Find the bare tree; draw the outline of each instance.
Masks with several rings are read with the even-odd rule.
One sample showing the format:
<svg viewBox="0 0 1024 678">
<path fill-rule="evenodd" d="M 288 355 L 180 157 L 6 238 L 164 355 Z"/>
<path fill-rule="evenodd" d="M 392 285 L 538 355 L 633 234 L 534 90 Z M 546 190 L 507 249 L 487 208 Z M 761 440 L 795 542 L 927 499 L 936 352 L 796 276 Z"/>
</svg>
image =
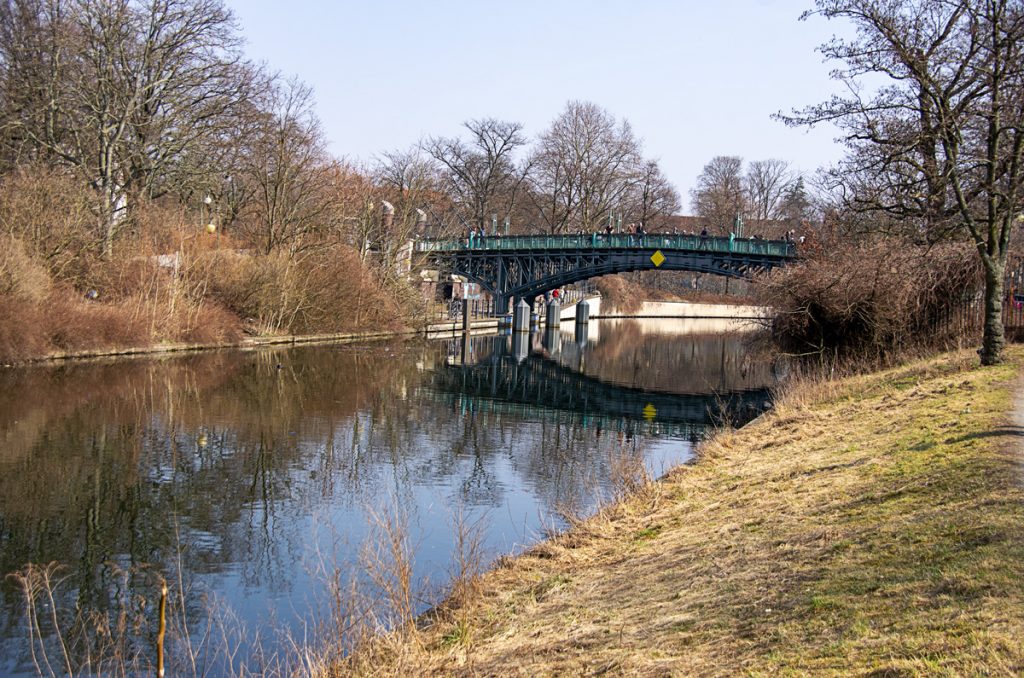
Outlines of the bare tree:
<svg viewBox="0 0 1024 678">
<path fill-rule="evenodd" d="M 909 0 L 899 3 L 870 0 L 818 0 L 816 14 L 850 21 L 858 32 L 852 40 L 835 39 L 822 47 L 823 54 L 842 65 L 833 73 L 852 93 L 806 109 L 787 119 L 794 125 L 833 121 L 846 130 L 851 153 L 833 174 L 853 209 L 879 212 L 906 224 L 926 238 L 936 238 L 952 230 L 964 233 L 976 247 L 985 271 L 985 320 L 981 356 L 982 364 L 1000 363 L 1005 340 L 1001 316 L 1004 272 L 1013 226 L 1021 210 L 1022 167 L 1024 134 L 1024 7 L 1019 0 Z M 886 83 L 865 94 L 866 78 L 886 78 Z"/>
<path fill-rule="evenodd" d="M 57 102 L 66 101 L 68 85 L 64 77 L 66 54 L 72 50 L 72 24 L 68 16 L 68 3 L 61 0 L 6 0 L 0 4 L 0 110 L 2 118 L 4 170 L 28 162 L 51 162 L 59 157 L 52 149 L 63 142 L 65 129 Z M 45 144 L 36 140 L 40 137 L 47 139 Z"/>
<path fill-rule="evenodd" d="M 742 215 L 746 210 L 743 174 L 743 159 L 737 156 L 717 156 L 705 165 L 697 180 L 697 186 L 691 190 L 691 205 L 695 214 L 701 218 L 704 225 L 710 229 L 728 229 L 737 215 Z"/>
<path fill-rule="evenodd" d="M 374 180 L 380 192 L 381 198 L 389 201 L 395 209 L 391 225 L 380 230 L 376 236 L 380 243 L 399 243 L 411 239 L 415 232 L 416 224 L 420 217 L 418 211 L 436 198 L 438 193 L 438 182 L 435 169 L 416 147 L 403 151 L 392 151 L 381 154 L 373 171 Z"/>
<path fill-rule="evenodd" d="M 779 218 L 779 210 L 787 189 L 792 179 L 792 174 L 786 161 L 774 159 L 749 162 L 744 180 L 748 210 L 748 217 L 760 221 Z"/>
<path fill-rule="evenodd" d="M 493 216 L 506 217 L 514 211 L 521 187 L 528 171 L 529 164 L 517 166 L 514 153 L 526 143 L 521 124 L 490 119 L 468 121 L 463 125 L 471 134 L 469 143 L 454 138 L 432 138 L 423 144 L 425 151 L 440 164 L 443 186 L 451 196 L 461 221 L 484 230 Z"/>
<path fill-rule="evenodd" d="M 541 136 L 532 159 L 532 198 L 539 215 L 549 232 L 556 233 L 575 228 L 593 231 L 612 210 L 620 207 L 636 181 L 641 159 L 639 145 L 626 121 L 618 123 L 609 113 L 592 103 L 572 101 Z"/>
<path fill-rule="evenodd" d="M 336 163 L 327 155 L 319 121 L 313 112 L 313 100 L 310 88 L 294 79 L 273 86 L 266 96 L 256 135 L 250 139 L 239 180 L 251 186 L 253 198 L 242 222 L 242 230 L 267 254 L 282 248 L 294 254 L 320 243 L 320 236 L 335 230 L 334 222 L 339 216 L 335 209 L 337 197 L 333 182 L 336 175 Z"/>
<path fill-rule="evenodd" d="M 172 166 L 218 130 L 225 111 L 243 99 L 248 90 L 240 53 L 240 42 L 231 13 L 217 0 L 7 0 L 0 15 L 0 60 L 5 66 L 3 124 L 10 153 L 20 157 L 25 153 L 74 168 L 82 180 L 96 190 L 98 223 L 104 251 L 110 255 L 115 237 L 137 197 L 153 197 L 174 188 L 168 184 Z"/>
<path fill-rule="evenodd" d="M 656 161 L 651 160 L 643 163 L 639 170 L 636 180 L 626 199 L 627 208 L 624 213 L 624 219 L 641 223 L 650 231 L 657 231 L 663 229 L 668 217 L 678 212 L 681 205 L 679 193 L 666 179 Z"/>
</svg>

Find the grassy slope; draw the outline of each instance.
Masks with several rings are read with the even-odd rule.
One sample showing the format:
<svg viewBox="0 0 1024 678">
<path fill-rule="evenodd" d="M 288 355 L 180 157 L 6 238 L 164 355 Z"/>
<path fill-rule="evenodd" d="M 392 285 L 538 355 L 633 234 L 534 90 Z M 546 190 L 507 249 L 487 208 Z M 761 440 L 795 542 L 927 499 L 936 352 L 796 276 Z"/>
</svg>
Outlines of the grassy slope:
<svg viewBox="0 0 1024 678">
<path fill-rule="evenodd" d="M 1009 365 L 981 370 L 972 354 L 962 353 L 832 384 L 806 385 L 783 400 L 776 412 L 739 431 L 723 434 L 707 447 L 701 464 L 685 468 L 562 536 L 504 564 L 483 578 L 473 602 L 404 641 L 383 641 L 352 659 L 348 669 L 356 672 L 549 675 L 581 673 L 715 675 L 836 674 L 1024 674 L 1024 494 L 1020 460 L 1023 431 L 1011 422 L 1012 395 L 1024 351 L 1013 349 Z"/>
</svg>

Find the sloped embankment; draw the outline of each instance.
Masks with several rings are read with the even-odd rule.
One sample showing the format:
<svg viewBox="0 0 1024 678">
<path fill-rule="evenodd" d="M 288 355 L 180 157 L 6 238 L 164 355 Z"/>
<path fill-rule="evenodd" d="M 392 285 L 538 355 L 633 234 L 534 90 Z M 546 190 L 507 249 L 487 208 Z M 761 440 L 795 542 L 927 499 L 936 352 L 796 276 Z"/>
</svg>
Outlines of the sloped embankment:
<svg viewBox="0 0 1024 678">
<path fill-rule="evenodd" d="M 1006 366 L 980 369 L 973 354 L 962 352 L 875 374 L 821 384 L 803 384 L 783 399 L 775 412 L 739 431 L 724 433 L 706 447 L 699 464 L 681 469 L 567 533 L 501 565 L 483 578 L 469 604 L 446 613 L 428 630 L 382 640 L 352 656 L 344 669 L 356 672 L 476 675 L 715 675 L 792 673 L 881 675 L 950 674 L 1020 675 L 1024 670 L 1024 508 L 1020 459 L 1024 430 L 1011 423 L 1012 398 L 1024 352 L 1014 349 Z"/>
</svg>

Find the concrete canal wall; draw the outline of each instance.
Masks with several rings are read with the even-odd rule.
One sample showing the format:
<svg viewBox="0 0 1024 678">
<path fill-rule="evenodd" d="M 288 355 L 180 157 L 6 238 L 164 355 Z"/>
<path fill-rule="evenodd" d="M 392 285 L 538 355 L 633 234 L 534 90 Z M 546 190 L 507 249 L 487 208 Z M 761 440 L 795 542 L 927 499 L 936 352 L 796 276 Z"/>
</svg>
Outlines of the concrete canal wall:
<svg viewBox="0 0 1024 678">
<path fill-rule="evenodd" d="M 597 295 L 586 300 L 590 307 L 590 317 L 593 318 L 600 315 L 602 304 L 602 298 Z M 574 303 L 569 305 L 562 307 L 560 317 L 562 321 L 574 321 L 576 312 L 576 304 Z"/>
<path fill-rule="evenodd" d="M 595 314 L 592 309 L 591 315 L 608 318 L 615 317 L 652 318 L 711 318 L 744 319 L 758 320 L 768 316 L 768 310 L 764 307 L 749 305 L 714 304 L 683 302 L 656 302 L 646 301 L 641 303 L 636 311 L 623 312 L 606 305 L 602 312 Z"/>
<path fill-rule="evenodd" d="M 758 306 L 747 305 L 707 304 L 687 302 L 642 302 L 637 310 L 628 312 L 620 311 L 603 302 L 601 297 L 596 296 L 586 299 L 591 308 L 590 317 L 607 319 L 646 318 L 642 331 L 646 333 L 679 333 L 682 320 L 682 331 L 688 333 L 714 333 L 757 330 L 760 321 L 768 317 L 768 309 Z M 561 309 L 561 319 L 564 326 L 573 324 L 577 305 L 571 304 Z M 599 331 L 595 326 L 593 332 Z"/>
<path fill-rule="evenodd" d="M 642 323 L 637 323 L 640 335 L 659 334 L 673 335 L 686 334 L 719 334 L 737 332 L 749 332 L 758 330 L 761 326 L 758 320 L 743 318 L 706 318 L 655 317 L 644 318 Z M 618 324 L 633 320 L 633 318 L 617 318 L 605 317 L 599 325 L 594 327 L 606 328 L 610 331 L 614 330 Z"/>
</svg>

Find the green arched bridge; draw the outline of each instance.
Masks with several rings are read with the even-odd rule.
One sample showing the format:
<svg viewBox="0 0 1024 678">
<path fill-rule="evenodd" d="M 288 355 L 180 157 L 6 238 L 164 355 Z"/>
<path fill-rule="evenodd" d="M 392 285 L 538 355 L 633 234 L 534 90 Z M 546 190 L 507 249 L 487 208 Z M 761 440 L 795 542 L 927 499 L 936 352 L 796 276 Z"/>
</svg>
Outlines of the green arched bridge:
<svg viewBox="0 0 1024 678">
<path fill-rule="evenodd" d="M 415 250 L 425 256 L 430 264 L 479 284 L 493 296 L 496 309 L 506 309 L 510 299 L 528 299 L 571 283 L 608 274 L 646 270 L 665 270 L 688 271 L 740 278 L 792 262 L 797 257 L 794 243 L 785 241 L 687 235 L 594 234 L 543 236 L 487 236 L 473 239 L 421 240 L 415 244 Z"/>
</svg>

